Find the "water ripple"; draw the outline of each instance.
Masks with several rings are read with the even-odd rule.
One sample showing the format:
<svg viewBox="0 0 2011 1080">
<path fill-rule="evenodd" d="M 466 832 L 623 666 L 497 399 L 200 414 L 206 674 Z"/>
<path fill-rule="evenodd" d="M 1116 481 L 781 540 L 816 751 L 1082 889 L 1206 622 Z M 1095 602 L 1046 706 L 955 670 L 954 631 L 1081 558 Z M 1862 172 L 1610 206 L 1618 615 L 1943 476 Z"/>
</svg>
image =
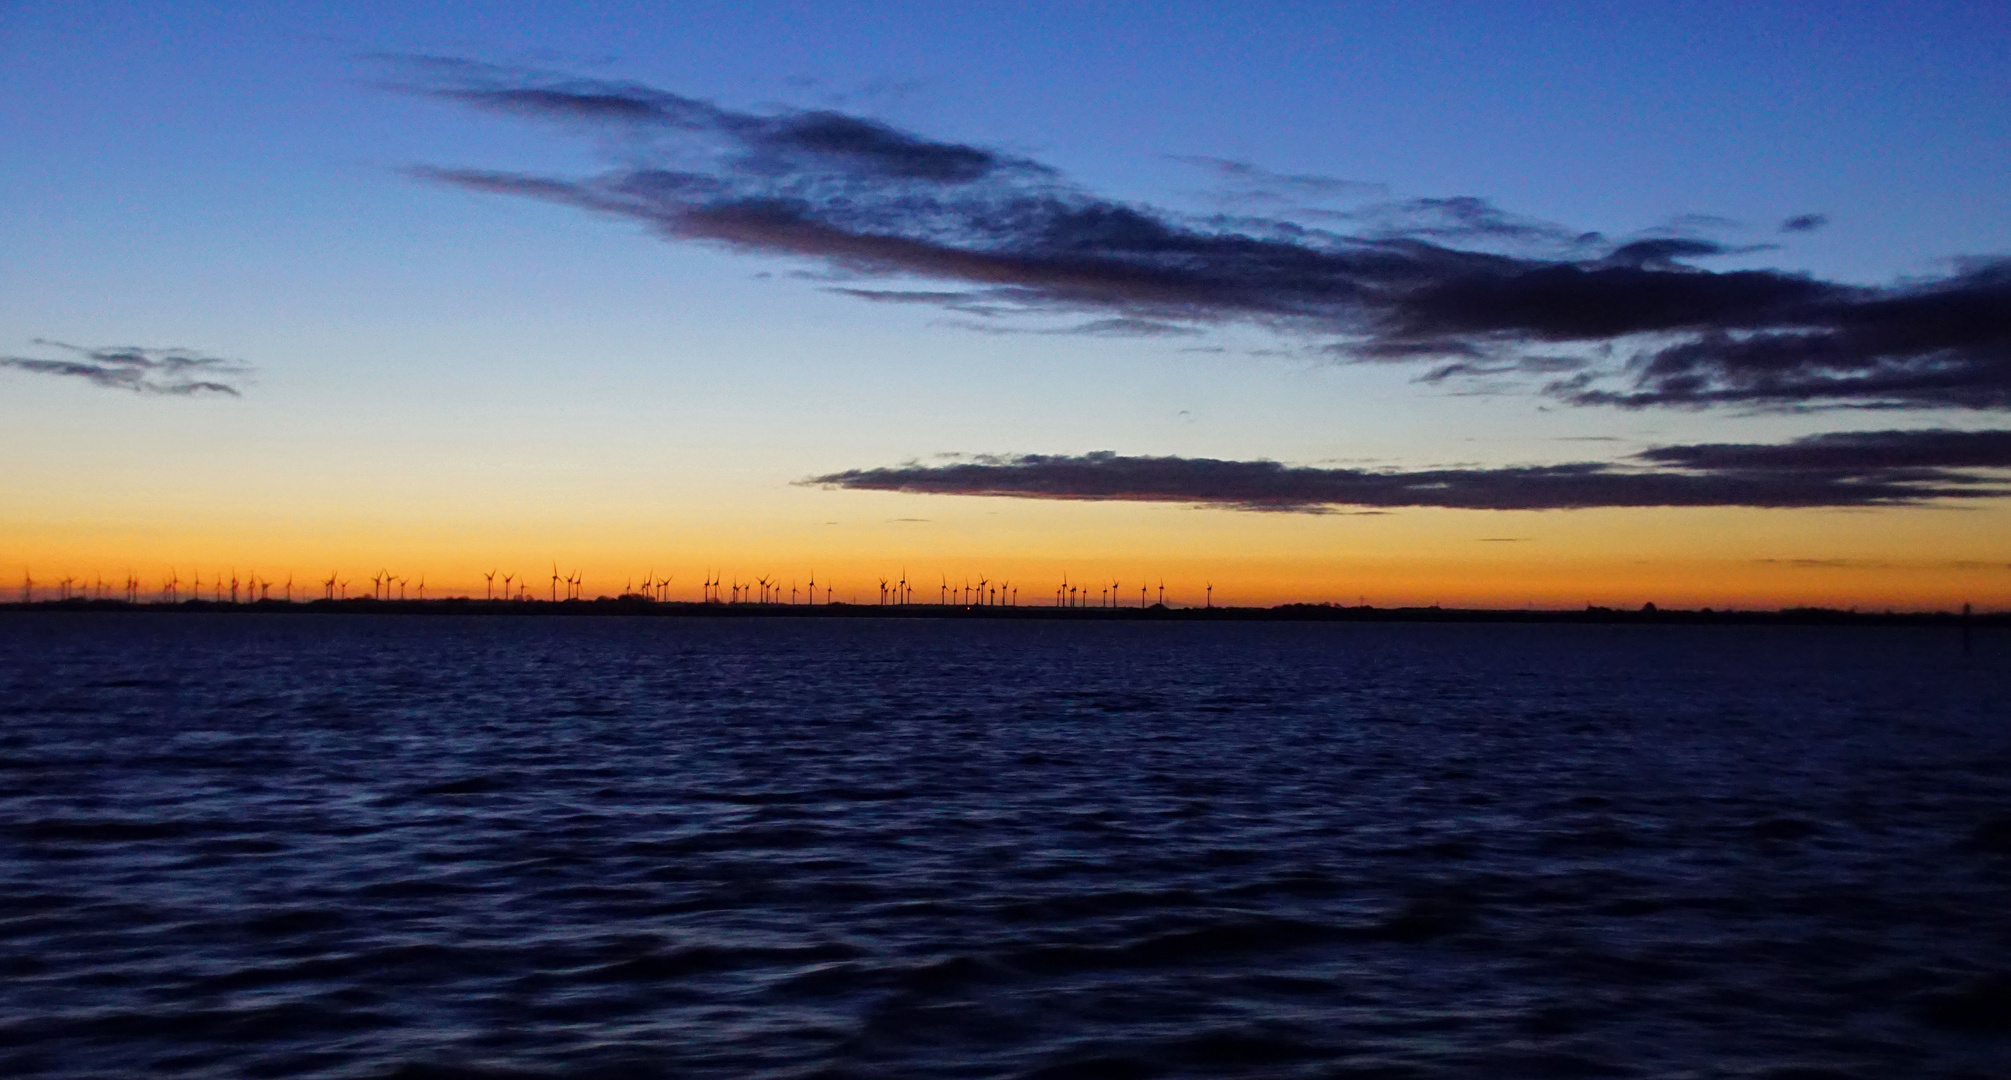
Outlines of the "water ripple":
<svg viewBox="0 0 2011 1080">
<path fill-rule="evenodd" d="M 825 621 L 308 618 L 0 615 L 0 1073 L 12 1076 L 527 1078 L 532 1077 L 1999 1077 L 2011 1073 L 2011 676 L 2005 641 L 1916 629 L 1822 628 L 1057 624 Z"/>
</svg>

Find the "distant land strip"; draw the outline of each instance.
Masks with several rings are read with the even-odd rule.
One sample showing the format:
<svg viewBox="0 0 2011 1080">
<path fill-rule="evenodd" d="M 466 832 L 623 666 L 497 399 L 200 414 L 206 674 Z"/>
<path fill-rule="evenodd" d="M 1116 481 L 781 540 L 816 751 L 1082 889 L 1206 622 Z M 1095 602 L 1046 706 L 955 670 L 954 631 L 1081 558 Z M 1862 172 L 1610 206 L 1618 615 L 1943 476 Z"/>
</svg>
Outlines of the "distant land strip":
<svg viewBox="0 0 2011 1080">
<path fill-rule="evenodd" d="M 882 619 L 961 619 L 1092 622 L 1371 622 L 1704 625 L 1818 625 L 2011 627 L 2011 611 L 1863 611 L 1813 607 L 1774 609 L 1663 609 L 1649 603 L 1640 608 L 1514 609 L 1349 606 L 1300 603 L 1263 607 L 1076 607 L 938 604 L 800 604 L 658 601 L 640 596 L 589 600 L 481 600 L 462 598 L 423 600 L 348 599 L 299 601 L 263 600 L 242 603 L 202 600 L 133 603 L 121 600 L 78 598 L 0 603 L 0 612 L 198 614 L 603 617 Z"/>
</svg>

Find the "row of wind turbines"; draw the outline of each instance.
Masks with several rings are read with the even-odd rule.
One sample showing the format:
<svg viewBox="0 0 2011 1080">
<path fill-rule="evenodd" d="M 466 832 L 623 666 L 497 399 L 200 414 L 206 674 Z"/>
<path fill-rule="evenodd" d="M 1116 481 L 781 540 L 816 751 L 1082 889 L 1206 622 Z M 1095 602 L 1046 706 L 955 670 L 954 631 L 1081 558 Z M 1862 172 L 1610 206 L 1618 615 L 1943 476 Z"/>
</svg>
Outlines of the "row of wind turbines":
<svg viewBox="0 0 2011 1080">
<path fill-rule="evenodd" d="M 956 587 L 949 584 L 946 575 L 939 575 L 938 607 L 1018 607 L 1021 586 L 1008 580 L 995 582 L 981 575 L 975 582 L 965 577 Z M 703 603 L 783 604 L 780 577 L 761 576 L 743 584 L 737 576 L 728 582 L 715 571 L 707 571 L 702 588 Z M 1065 572 L 1053 595 L 1053 607 L 1116 609 L 1125 605 L 1122 581 L 1116 579 L 1106 586 L 1099 583 L 1092 606 L 1090 586 L 1069 582 Z M 878 578 L 878 606 L 910 606 L 916 604 L 916 587 L 904 569 L 898 578 Z M 806 591 L 800 591 L 797 581 L 790 581 L 787 604 L 817 604 L 817 587 L 814 572 L 810 575 Z M 1150 606 L 1153 586 L 1140 582 L 1137 608 Z M 1162 578 L 1156 587 L 1156 605 L 1166 606 L 1166 586 Z M 1212 608 L 1212 581 L 1204 586 L 1204 606 Z M 824 602 L 829 605 L 835 588 L 826 584 Z"/>
<path fill-rule="evenodd" d="M 737 574 L 728 580 L 721 571 L 707 570 L 701 584 L 702 604 L 818 605 L 818 582 L 813 570 L 804 586 L 791 579 L 785 600 L 780 576 L 762 575 L 743 582 Z M 940 573 L 937 607 L 1019 607 L 1021 586 L 1009 580 L 993 581 L 982 574 L 974 581 L 967 577 L 954 586 Z M 221 572 L 211 576 L 208 599 L 214 602 L 251 603 L 273 600 L 274 588 L 291 604 L 295 587 L 292 573 L 280 584 L 251 573 L 242 578 L 232 568 L 227 579 Z M 1096 583 L 1093 605 L 1090 585 L 1069 581 L 1066 572 L 1052 594 L 1054 608 L 1118 608 L 1126 605 L 1122 582 Z M 126 603 L 140 603 L 142 580 L 129 572 L 122 584 L 107 584 L 102 576 L 82 585 L 74 575 L 54 583 L 58 600 L 112 599 L 115 588 Z M 528 575 L 491 569 L 484 574 L 484 600 L 526 602 L 538 599 Z M 426 600 L 426 577 L 422 572 L 415 581 L 382 568 L 369 578 L 372 600 L 407 600 L 409 584 L 417 600 Z M 898 578 L 878 578 L 878 606 L 915 606 L 917 587 L 904 568 Z M 652 568 L 638 585 L 632 577 L 625 584 L 620 598 L 668 602 L 674 575 L 657 578 Z M 548 583 L 547 600 L 583 600 L 586 580 L 578 570 L 562 576 L 555 561 Z M 350 584 L 362 584 L 335 572 L 320 581 L 323 601 L 347 600 Z M 158 591 L 159 602 L 180 603 L 185 584 L 173 567 Z M 187 599 L 204 600 L 204 581 L 198 570 L 186 584 Z M 21 603 L 34 601 L 36 581 L 24 570 Z M 1147 608 L 1152 585 L 1140 582 L 1137 608 Z M 825 582 L 822 604 L 834 603 L 835 585 Z M 1166 605 L 1166 587 L 1163 579 L 1157 584 L 1157 605 Z M 1212 608 L 1212 581 L 1205 586 L 1205 606 Z"/>
</svg>

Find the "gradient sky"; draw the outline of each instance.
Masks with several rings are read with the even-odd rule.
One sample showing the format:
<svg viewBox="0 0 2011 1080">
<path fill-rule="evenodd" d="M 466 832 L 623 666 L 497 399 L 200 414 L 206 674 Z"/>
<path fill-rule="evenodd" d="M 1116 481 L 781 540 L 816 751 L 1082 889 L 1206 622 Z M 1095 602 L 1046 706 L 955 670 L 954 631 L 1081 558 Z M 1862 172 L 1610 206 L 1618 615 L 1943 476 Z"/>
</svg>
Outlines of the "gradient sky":
<svg viewBox="0 0 2011 1080">
<path fill-rule="evenodd" d="M 1348 239 L 1504 254 L 1538 269 L 1629 266 L 1656 279 L 1809 281 L 1831 292 L 1846 330 L 1867 311 L 1950 297 L 1990 311 L 2011 238 L 2011 9 L 2001 4 L 1288 4 L 440 4 L 135 5 L 0 3 L 0 359 L 0 563 L 45 582 L 220 572 L 365 581 L 379 569 L 479 595 L 484 571 L 585 573 L 591 596 L 653 571 L 691 597 L 707 572 L 835 583 L 838 598 L 874 599 L 878 576 L 1012 579 L 1031 603 L 1060 580 L 1154 584 L 1182 602 L 1317 601 L 1499 605 L 2011 606 L 2011 510 L 2001 443 L 1971 439 L 1955 457 L 1909 458 L 1919 438 L 1836 442 L 1839 432 L 1993 432 L 2007 427 L 2005 315 L 1952 348 L 1878 359 L 1877 372 L 1955 371 L 1956 391 L 1671 399 L 1623 408 L 1545 386 L 1605 362 L 1623 393 L 1626 360 L 1670 341 L 1514 339 L 1427 327 L 1400 363 L 1335 348 L 1413 311 L 1319 306 L 1289 317 L 1185 300 L 1160 308 L 1033 287 L 1018 314 L 862 299 L 842 291 L 965 292 L 974 280 L 662 229 L 658 220 L 499 189 L 494 177 L 578 180 L 664 165 L 660 135 L 525 107 L 524 91 L 676 96 L 717 106 L 733 154 L 809 115 L 871 121 L 914 146 L 981 149 L 1098 206 L 1134 208 L 1191 236 L 1277 239 L 1281 221 Z M 1427 471 L 1512 494 L 1486 508 L 1252 499 L 1193 479 L 1222 462 L 1304 466 L 1325 490 Z M 1565 464 L 1624 475 L 1678 467 L 1705 506 L 1531 502 L 1533 468 Z M 1758 474 L 1648 450 L 1722 445 L 1851 448 L 1853 464 L 1781 474 L 1807 506 L 1712 494 Z M 1153 490 L 1085 491 L 1029 465 L 1109 451 Z M 766 174 L 729 156 L 715 174 L 741 195 L 824 174 L 787 156 Z M 1700 342 L 1809 329 L 1800 314 L 1699 325 Z M 845 190 L 889 230 L 908 190 L 876 182 Z M 1524 367 L 1432 379 L 1477 341 Z M 1668 262 L 1625 254 L 1640 240 L 1690 242 Z M 875 472 L 886 491 L 803 481 Z M 978 488 L 944 479 L 943 465 L 985 466 Z M 240 392 L 147 393 L 215 380 Z M 1449 233 L 1459 207 L 1489 229 Z"/>
</svg>

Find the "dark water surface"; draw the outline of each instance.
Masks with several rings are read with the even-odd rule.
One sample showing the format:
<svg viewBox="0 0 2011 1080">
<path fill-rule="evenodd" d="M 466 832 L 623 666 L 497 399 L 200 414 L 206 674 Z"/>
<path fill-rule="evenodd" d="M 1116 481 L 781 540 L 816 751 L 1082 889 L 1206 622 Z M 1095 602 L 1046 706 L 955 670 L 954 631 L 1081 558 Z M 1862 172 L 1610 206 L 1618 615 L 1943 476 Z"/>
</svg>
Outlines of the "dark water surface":
<svg viewBox="0 0 2011 1080">
<path fill-rule="evenodd" d="M 2003 638 L 1914 629 L 1282 625 L 85 615 L 0 615 L 0 1076 L 664 1076 L 2003 1077 L 2011 1074 L 2011 653 Z"/>
</svg>

